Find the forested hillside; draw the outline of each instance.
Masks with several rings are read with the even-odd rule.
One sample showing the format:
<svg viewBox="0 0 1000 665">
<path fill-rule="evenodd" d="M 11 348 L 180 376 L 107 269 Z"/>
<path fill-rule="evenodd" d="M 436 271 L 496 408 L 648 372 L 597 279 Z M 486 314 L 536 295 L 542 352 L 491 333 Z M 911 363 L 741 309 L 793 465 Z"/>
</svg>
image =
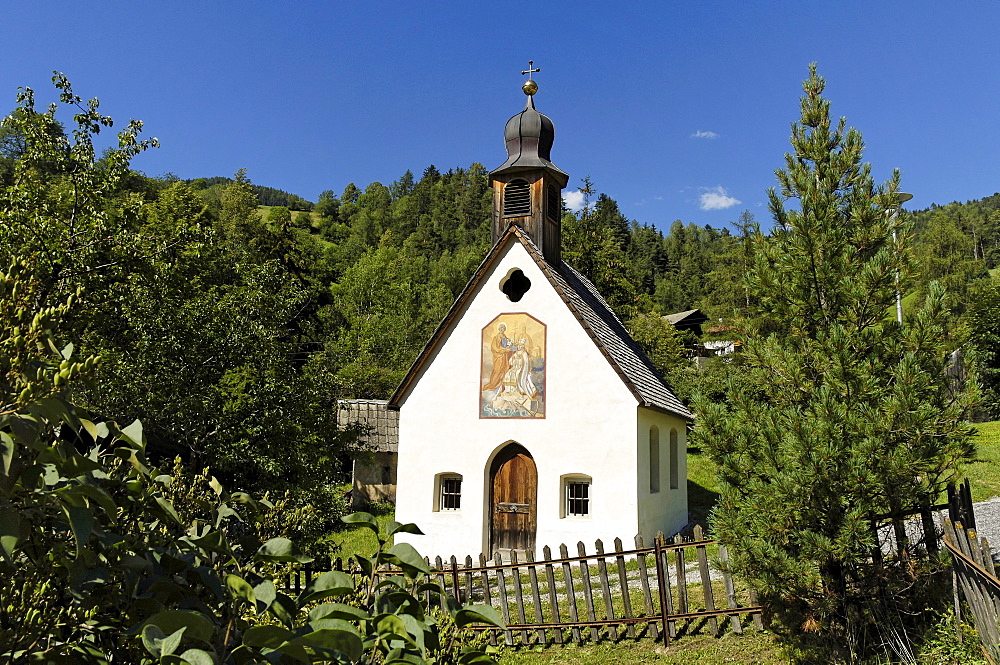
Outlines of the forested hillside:
<svg viewBox="0 0 1000 665">
<path fill-rule="evenodd" d="M 130 169 L 130 159 L 148 146 L 139 139 L 141 124 L 130 124 L 122 147 L 96 155 L 91 139 L 104 121 L 91 119 L 70 132 L 26 96 L 0 133 L 0 188 L 4 193 L 0 264 L 27 258 L 39 284 L 40 306 L 61 302 L 69 294 L 80 292 L 69 338 L 81 352 L 102 356 L 89 386 L 76 397 L 95 412 L 143 421 L 147 434 L 164 455 L 177 450 L 196 464 L 210 464 L 239 483 L 259 481 L 278 490 L 320 486 L 347 473 L 345 449 L 353 437 L 336 424 L 335 399 L 345 397 L 387 398 L 488 250 L 491 197 L 486 167 L 478 163 L 443 171 L 428 165 L 417 179 L 409 170 L 394 181 L 322 192 L 315 203 L 276 189 L 254 185 L 242 170 L 232 178 L 151 178 Z M 699 373 L 684 358 L 680 339 L 656 316 L 697 307 L 725 323 L 739 317 L 754 297 L 742 283 L 751 248 L 742 231 L 757 223 L 750 213 L 734 214 L 731 231 L 677 221 L 662 231 L 624 214 L 615 200 L 586 178 L 580 185 L 588 205 L 580 212 L 563 211 L 563 256 L 595 283 L 684 398 L 697 388 L 724 397 L 726 371 L 718 366 Z M 1000 195 L 912 213 L 917 279 L 903 288 L 917 299 L 933 278 L 942 281 L 952 293 L 953 318 L 973 316 L 989 321 L 993 311 L 967 311 L 989 282 L 987 270 L 1000 263 Z"/>
</svg>

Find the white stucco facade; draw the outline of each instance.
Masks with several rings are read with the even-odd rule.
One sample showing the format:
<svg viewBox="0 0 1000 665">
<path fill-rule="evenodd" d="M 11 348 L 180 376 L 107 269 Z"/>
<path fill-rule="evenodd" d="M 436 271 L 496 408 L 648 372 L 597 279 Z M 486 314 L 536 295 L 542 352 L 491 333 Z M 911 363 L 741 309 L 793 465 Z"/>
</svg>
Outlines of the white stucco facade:
<svg viewBox="0 0 1000 665">
<path fill-rule="evenodd" d="M 490 504 L 490 465 L 496 453 L 512 441 L 528 450 L 537 468 L 536 555 L 544 548 L 584 541 L 590 547 L 597 537 L 610 544 L 618 536 L 628 545 L 638 532 L 649 538 L 661 530 L 670 534 L 687 523 L 686 455 L 685 422 L 682 418 L 639 406 L 639 402 L 522 244 L 509 241 L 491 268 L 455 315 L 409 390 L 400 401 L 396 520 L 416 523 L 427 535 L 398 534 L 396 542 L 410 542 L 423 554 L 462 557 L 488 551 Z M 483 329 L 500 314 L 524 312 L 545 324 L 545 418 L 480 418 Z M 568 475 L 590 478 L 590 514 L 585 517 L 565 516 L 564 478 Z M 461 475 L 461 507 L 457 510 L 439 510 L 437 479 L 442 474 Z M 500 281 L 515 268 L 521 269 L 532 285 L 518 302 L 512 302 L 500 289 Z M 659 440 L 659 488 L 650 486 L 650 431 L 655 425 Z M 675 435 L 674 455 L 671 451 L 671 431 Z"/>
</svg>

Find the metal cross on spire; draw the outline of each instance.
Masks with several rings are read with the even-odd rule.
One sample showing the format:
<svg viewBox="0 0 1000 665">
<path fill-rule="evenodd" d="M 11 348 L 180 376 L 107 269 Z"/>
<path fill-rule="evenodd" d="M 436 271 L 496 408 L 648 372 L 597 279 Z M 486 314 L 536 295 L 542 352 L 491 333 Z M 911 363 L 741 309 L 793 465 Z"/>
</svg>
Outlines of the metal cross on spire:
<svg viewBox="0 0 1000 665">
<path fill-rule="evenodd" d="M 540 68 L 533 68 L 533 60 L 529 60 L 529 68 L 521 72 L 522 76 L 526 74 L 528 78 L 521 87 L 524 93 L 530 96 L 536 93 L 538 88 L 536 81 L 535 83 L 532 79 L 532 73 L 536 72 L 540 72 Z"/>
</svg>

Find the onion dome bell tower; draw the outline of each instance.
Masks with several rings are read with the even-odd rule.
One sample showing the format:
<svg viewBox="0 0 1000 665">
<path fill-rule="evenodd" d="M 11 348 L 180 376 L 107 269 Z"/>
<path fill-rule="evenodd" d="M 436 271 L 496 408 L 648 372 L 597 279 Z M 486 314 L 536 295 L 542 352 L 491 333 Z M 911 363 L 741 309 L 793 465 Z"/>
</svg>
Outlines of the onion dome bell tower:
<svg viewBox="0 0 1000 665">
<path fill-rule="evenodd" d="M 541 69 L 532 69 L 533 62 L 529 60 L 529 70 L 524 71 L 529 77 L 522 87 L 527 99 L 524 110 L 509 119 L 505 129 L 505 140 L 508 159 L 489 174 L 493 191 L 492 236 L 494 244 L 512 223 L 518 225 L 541 250 L 545 259 L 551 264 L 559 266 L 561 253 L 561 193 L 570 177 L 549 160 L 555 133 L 553 122 L 535 109 L 533 98 L 539 87 L 531 78 L 531 74 Z"/>
</svg>

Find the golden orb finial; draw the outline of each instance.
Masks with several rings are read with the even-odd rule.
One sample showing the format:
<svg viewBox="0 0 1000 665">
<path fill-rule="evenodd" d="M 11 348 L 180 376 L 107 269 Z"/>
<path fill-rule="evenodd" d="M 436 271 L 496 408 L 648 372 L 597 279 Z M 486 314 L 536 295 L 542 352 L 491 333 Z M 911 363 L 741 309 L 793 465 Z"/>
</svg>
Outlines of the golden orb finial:
<svg viewBox="0 0 1000 665">
<path fill-rule="evenodd" d="M 528 69 L 521 72 L 522 75 L 528 75 L 528 79 L 522 84 L 522 89 L 525 94 L 531 96 L 537 92 L 538 88 L 537 83 L 533 81 L 531 77 L 533 72 L 539 72 L 541 68 L 533 68 L 533 61 L 529 59 L 529 65 Z"/>
</svg>

